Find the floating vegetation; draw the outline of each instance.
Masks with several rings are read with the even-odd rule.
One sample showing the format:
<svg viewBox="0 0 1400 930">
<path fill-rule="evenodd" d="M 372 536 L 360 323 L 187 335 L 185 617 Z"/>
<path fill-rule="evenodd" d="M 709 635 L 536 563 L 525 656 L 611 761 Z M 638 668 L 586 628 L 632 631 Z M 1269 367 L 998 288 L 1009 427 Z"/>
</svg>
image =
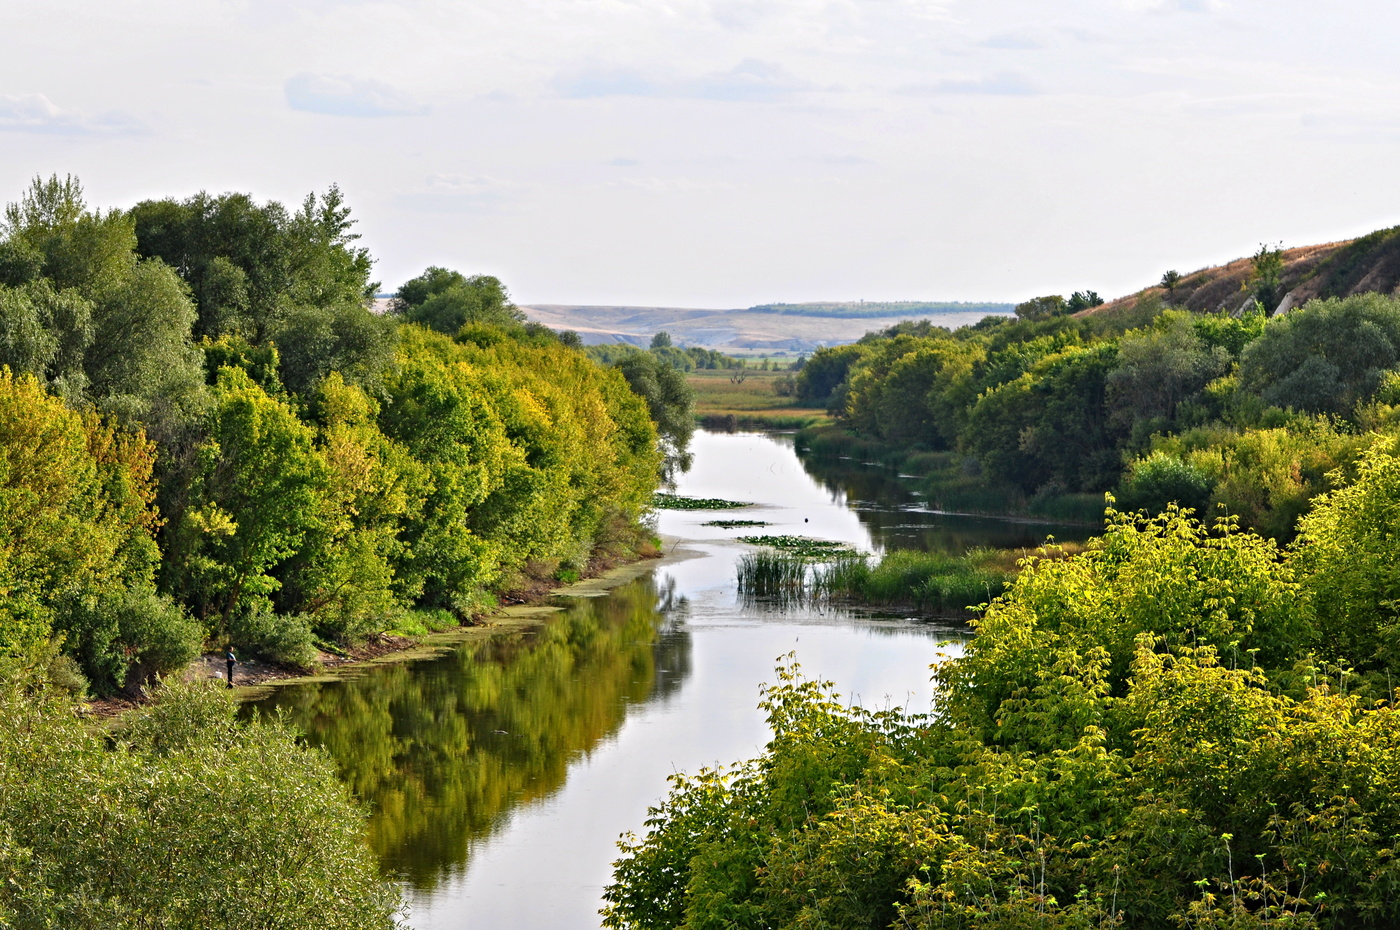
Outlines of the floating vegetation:
<svg viewBox="0 0 1400 930">
<path fill-rule="evenodd" d="M 702 526 L 729 529 L 759 527 L 772 525 L 768 522 L 755 520 L 712 520 L 701 524 Z"/>
<path fill-rule="evenodd" d="M 753 506 L 751 503 L 712 498 L 695 498 L 663 493 L 653 494 L 652 505 L 655 509 L 674 510 L 715 510 L 732 509 Z"/>
<path fill-rule="evenodd" d="M 791 535 L 773 536 L 739 536 L 741 542 L 778 550 L 784 554 L 800 559 L 813 560 L 828 560 L 843 556 L 854 555 L 854 549 L 846 543 Z"/>
</svg>

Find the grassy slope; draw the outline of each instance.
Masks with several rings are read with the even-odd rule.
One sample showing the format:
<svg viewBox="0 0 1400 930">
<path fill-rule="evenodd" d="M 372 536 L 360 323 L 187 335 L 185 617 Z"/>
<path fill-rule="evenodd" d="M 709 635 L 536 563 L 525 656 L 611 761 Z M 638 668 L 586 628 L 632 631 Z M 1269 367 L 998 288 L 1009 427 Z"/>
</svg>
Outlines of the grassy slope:
<svg viewBox="0 0 1400 930">
<path fill-rule="evenodd" d="M 1400 226 L 1377 231 L 1359 239 L 1288 249 L 1283 254 L 1285 265 L 1281 280 L 1283 292 L 1292 298 L 1288 305 L 1298 306 L 1316 297 L 1340 297 L 1363 292 L 1400 293 Z M 1129 313 L 1141 298 L 1158 298 L 1168 304 L 1203 313 L 1237 310 L 1247 298 L 1245 288 L 1252 272 L 1251 261 L 1247 256 L 1219 266 L 1202 269 L 1182 276 L 1181 283 L 1170 292 L 1159 286 L 1149 287 L 1083 312 L 1090 315 L 1115 315 Z"/>
</svg>

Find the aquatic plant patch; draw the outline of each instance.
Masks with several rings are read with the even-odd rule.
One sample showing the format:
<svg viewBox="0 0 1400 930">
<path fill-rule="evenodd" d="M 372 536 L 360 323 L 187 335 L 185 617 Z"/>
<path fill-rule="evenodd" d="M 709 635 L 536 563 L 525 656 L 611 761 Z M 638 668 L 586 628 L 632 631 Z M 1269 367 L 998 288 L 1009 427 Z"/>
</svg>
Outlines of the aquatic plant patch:
<svg viewBox="0 0 1400 930">
<path fill-rule="evenodd" d="M 712 520 L 701 524 L 702 526 L 723 528 L 727 529 L 748 528 L 769 526 L 771 524 L 765 521 L 751 520 Z"/>
<path fill-rule="evenodd" d="M 754 545 L 775 549 L 786 554 L 806 559 L 827 559 L 854 553 L 854 549 L 847 544 L 836 541 L 815 539 L 800 536 L 784 535 L 777 536 L 763 535 L 739 537 L 740 541 Z"/>
<path fill-rule="evenodd" d="M 662 493 L 653 494 L 652 505 L 655 509 L 676 510 L 713 510 L 732 509 L 752 506 L 751 503 L 712 498 L 694 498 Z"/>
</svg>

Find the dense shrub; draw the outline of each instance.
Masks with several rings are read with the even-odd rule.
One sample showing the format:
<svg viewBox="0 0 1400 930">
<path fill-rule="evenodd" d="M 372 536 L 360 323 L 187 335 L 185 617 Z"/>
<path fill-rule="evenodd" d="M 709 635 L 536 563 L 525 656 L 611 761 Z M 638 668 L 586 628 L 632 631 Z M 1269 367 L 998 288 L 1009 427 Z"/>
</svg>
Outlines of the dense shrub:
<svg viewBox="0 0 1400 930">
<path fill-rule="evenodd" d="M 669 797 L 650 811 L 644 835 L 624 837 L 604 913 L 606 926 L 639 929 L 719 926 L 918 928 L 1054 927 L 1387 927 L 1399 920 L 1391 839 L 1400 828 L 1400 732 L 1387 677 L 1349 675 L 1319 666 L 1313 649 L 1390 670 L 1395 576 L 1392 553 L 1399 465 L 1389 452 L 1374 452 L 1364 460 L 1358 485 L 1320 498 L 1295 556 L 1223 522 L 1210 530 L 1174 509 L 1152 520 L 1111 514 L 1104 536 L 1075 558 L 1033 560 L 979 621 L 962 655 L 936 666 L 937 710 L 932 716 L 862 711 L 785 662 L 763 699 L 773 736 L 760 757 L 731 768 L 674 776 Z"/>
<path fill-rule="evenodd" d="M 364 822 L 324 756 L 299 744 L 293 733 L 275 722 L 234 723 L 234 703 L 217 687 L 174 687 L 163 690 L 159 704 L 119 730 L 115 750 L 81 723 L 61 699 L 51 694 L 27 692 L 9 682 L 0 689 L 0 889 L 0 920 L 17 930 L 45 928 L 256 926 L 288 928 L 390 928 L 399 906 L 396 891 L 381 879 L 364 839 Z"/>
</svg>

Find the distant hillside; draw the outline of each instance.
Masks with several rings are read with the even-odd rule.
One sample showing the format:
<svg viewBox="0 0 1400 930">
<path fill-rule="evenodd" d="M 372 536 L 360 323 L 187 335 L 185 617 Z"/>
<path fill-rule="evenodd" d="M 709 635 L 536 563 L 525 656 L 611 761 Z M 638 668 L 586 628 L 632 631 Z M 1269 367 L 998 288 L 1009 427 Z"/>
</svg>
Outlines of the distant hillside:
<svg viewBox="0 0 1400 930">
<path fill-rule="evenodd" d="M 1013 312 L 1013 305 L 1005 303 L 896 301 L 816 302 L 792 304 L 784 303 L 765 304 L 748 308 L 750 312 L 833 318 L 912 318 L 951 314 L 976 314 L 979 319 L 988 315 L 1005 315 Z"/>
<path fill-rule="evenodd" d="M 909 302 L 776 304 L 744 309 L 697 309 L 533 304 L 521 307 L 529 319 L 557 330 L 574 330 L 588 344 L 623 342 L 645 347 L 657 331 L 667 331 L 677 345 L 716 349 L 731 354 L 799 354 L 821 347 L 855 342 L 868 331 L 887 328 L 905 320 L 931 318 L 938 325 L 950 328 L 972 324 L 989 315 L 1009 315 L 1013 305 L 1004 303 Z"/>
<path fill-rule="evenodd" d="M 1270 313 L 1285 312 L 1314 298 L 1339 297 L 1365 292 L 1400 293 L 1400 226 L 1378 231 L 1358 239 L 1284 250 L 1279 292 L 1282 296 L 1276 305 L 1265 309 Z M 1182 275 L 1179 284 L 1169 290 L 1159 284 L 1088 310 L 1084 314 L 1114 314 L 1129 311 L 1143 298 L 1154 298 L 1198 312 L 1237 312 L 1250 298 L 1247 287 L 1254 270 L 1249 257 Z"/>
</svg>

